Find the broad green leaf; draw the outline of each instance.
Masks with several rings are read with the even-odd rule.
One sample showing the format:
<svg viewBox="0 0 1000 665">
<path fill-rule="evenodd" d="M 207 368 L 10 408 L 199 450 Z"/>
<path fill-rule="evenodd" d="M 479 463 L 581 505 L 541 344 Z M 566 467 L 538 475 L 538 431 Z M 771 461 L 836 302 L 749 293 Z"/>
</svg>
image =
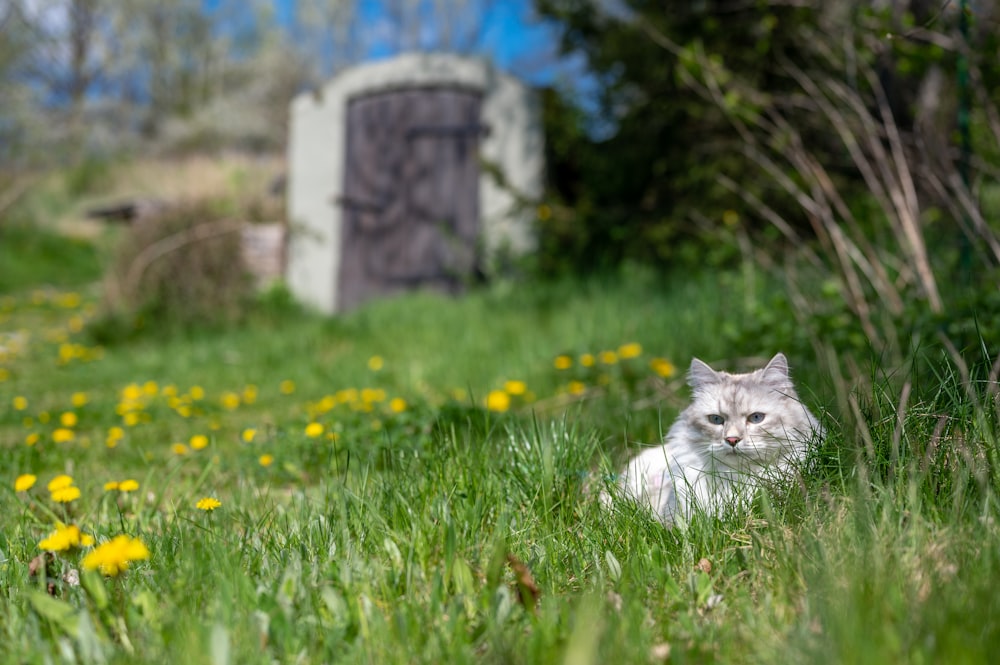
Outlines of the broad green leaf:
<svg viewBox="0 0 1000 665">
<path fill-rule="evenodd" d="M 78 610 L 64 601 L 59 600 L 37 590 L 29 590 L 28 599 L 34 611 L 39 615 L 50 622 L 65 634 L 75 638 L 79 633 L 79 619 Z"/>
</svg>

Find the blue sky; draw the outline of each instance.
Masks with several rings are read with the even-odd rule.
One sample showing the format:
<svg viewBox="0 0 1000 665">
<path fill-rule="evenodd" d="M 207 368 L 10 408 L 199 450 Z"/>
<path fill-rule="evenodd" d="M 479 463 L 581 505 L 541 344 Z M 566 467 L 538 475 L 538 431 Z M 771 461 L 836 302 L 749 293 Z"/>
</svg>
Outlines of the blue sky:
<svg viewBox="0 0 1000 665">
<path fill-rule="evenodd" d="M 565 58 L 559 55 L 558 45 L 559 33 L 556 26 L 539 20 L 533 13 L 531 0 L 499 0 L 493 3 L 486 18 L 481 20 L 483 30 L 474 50 L 475 53 L 488 56 L 501 68 L 539 85 L 550 85 L 561 79 L 576 79 L 582 74 L 583 64 L 580 58 Z M 374 59 L 391 55 L 398 51 L 392 35 L 387 33 L 392 29 L 380 0 L 359 0 L 358 10 L 361 24 L 368 29 L 361 38 L 365 45 L 365 58 Z M 434 44 L 436 27 L 431 20 L 423 19 L 420 28 L 424 44 Z M 279 19 L 286 21 L 297 0 L 274 0 Z"/>
</svg>

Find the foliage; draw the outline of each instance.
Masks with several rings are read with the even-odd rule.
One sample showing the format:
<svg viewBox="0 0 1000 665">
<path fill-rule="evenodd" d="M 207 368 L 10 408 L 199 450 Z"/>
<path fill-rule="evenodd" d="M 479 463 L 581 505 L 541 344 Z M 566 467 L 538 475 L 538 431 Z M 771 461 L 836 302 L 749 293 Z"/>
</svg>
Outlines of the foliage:
<svg viewBox="0 0 1000 665">
<path fill-rule="evenodd" d="M 995 185 L 1000 126 L 991 62 L 997 38 L 985 25 L 961 34 L 956 15 L 858 6 L 809 3 L 794 8 L 768 4 L 703 3 L 684 7 L 625 1 L 610 9 L 600 3 L 551 0 L 539 6 L 564 24 L 564 48 L 585 52 L 601 83 L 612 136 L 599 142 L 585 136 L 576 109 L 556 106 L 557 119 L 575 130 L 560 130 L 551 156 L 557 170 L 567 163 L 579 171 L 576 188 L 555 180 L 556 197 L 571 205 L 543 225 L 543 249 L 554 253 L 553 264 L 598 267 L 630 255 L 661 263 L 688 260 L 702 267 L 749 259 L 782 277 L 784 293 L 743 304 L 751 323 L 728 322 L 731 336 L 813 349 L 817 357 L 828 359 L 869 347 L 898 366 L 922 346 L 959 333 L 951 343 L 960 353 L 985 340 L 969 333 L 977 318 L 993 318 L 991 276 L 1000 262 L 1000 242 L 989 196 Z M 978 139 L 953 149 L 955 128 Z"/>
<path fill-rule="evenodd" d="M 208 150 L 281 151 L 286 140 L 291 97 L 309 87 L 315 88 L 345 67 L 370 57 L 418 50 L 475 53 L 494 48 L 493 21 L 506 19 L 506 6 L 497 0 L 381 0 L 377 2 L 302 0 L 278 8 L 269 0 L 174 0 L 167 4 L 154 0 L 47 0 L 43 3 L 26 0 L 6 0 L 0 7 L 0 126 L 0 170 L 28 163 L 48 166 L 76 161 L 87 155 L 105 157 L 127 151 L 143 154 L 187 154 Z M 376 16 L 379 30 L 370 29 Z"/>
<path fill-rule="evenodd" d="M 733 258 L 735 247 L 717 244 L 710 229 L 729 211 L 739 208 L 738 200 L 718 182 L 717 174 L 742 174 L 746 166 L 724 114 L 713 102 L 692 94 L 682 75 L 686 60 L 663 49 L 648 33 L 665 35 L 681 44 L 696 44 L 716 62 L 725 61 L 738 75 L 777 91 L 786 86 L 776 78 L 775 63 L 780 56 L 794 58 L 801 47 L 796 38 L 797 27 L 814 19 L 813 9 L 745 2 L 735 9 L 730 3 L 672 3 L 624 2 L 611 11 L 603 3 L 554 0 L 540 0 L 539 11 L 561 24 L 564 51 L 584 53 L 599 86 L 600 118 L 591 120 L 565 101 L 555 99 L 548 106 L 546 131 L 554 143 L 547 148 L 552 192 L 559 201 L 571 207 L 569 230 L 554 224 L 542 225 L 543 237 L 563 238 L 555 255 L 570 254 L 578 270 L 615 264 L 625 257 L 662 264 L 687 259 L 692 244 L 715 265 Z"/>
<path fill-rule="evenodd" d="M 196 202 L 176 205 L 158 214 L 137 220 L 119 248 L 117 261 L 108 278 L 111 313 L 133 319 L 136 328 L 180 329 L 237 323 L 243 317 L 252 293 L 252 283 L 243 264 L 240 240 L 242 220 L 221 216 L 218 205 L 211 202 Z"/>
</svg>

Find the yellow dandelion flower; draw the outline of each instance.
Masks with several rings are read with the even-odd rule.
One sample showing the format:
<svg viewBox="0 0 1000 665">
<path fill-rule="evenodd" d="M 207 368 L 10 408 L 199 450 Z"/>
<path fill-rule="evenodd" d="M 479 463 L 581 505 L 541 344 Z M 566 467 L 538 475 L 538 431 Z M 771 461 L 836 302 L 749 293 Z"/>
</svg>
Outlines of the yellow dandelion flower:
<svg viewBox="0 0 1000 665">
<path fill-rule="evenodd" d="M 34 446 L 40 439 L 40 435 L 37 433 L 29 433 L 25 438 L 25 444 L 29 446 Z"/>
<path fill-rule="evenodd" d="M 258 394 L 258 386 L 251 384 L 244 387 L 242 398 L 245 404 L 252 404 L 256 401 Z"/>
<path fill-rule="evenodd" d="M 241 400 L 240 396 L 236 393 L 227 391 L 222 394 L 220 401 L 223 407 L 228 410 L 234 410 L 240 406 Z"/>
<path fill-rule="evenodd" d="M 642 353 L 642 347 L 639 343 L 632 342 L 623 345 L 619 347 L 617 352 L 619 357 L 622 359 L 629 359 L 639 357 Z"/>
<path fill-rule="evenodd" d="M 324 395 L 316 406 L 318 412 L 323 413 L 331 410 L 337 406 L 337 397 L 333 395 Z"/>
<path fill-rule="evenodd" d="M 407 408 L 407 403 L 405 399 L 398 397 L 394 397 L 389 403 L 389 407 L 391 411 L 395 413 L 399 413 L 404 412 Z"/>
<path fill-rule="evenodd" d="M 78 499 L 81 495 L 80 489 L 74 486 L 70 486 L 51 491 L 51 499 L 58 503 L 69 503 Z"/>
<path fill-rule="evenodd" d="M 50 492 L 72 486 L 74 481 L 72 477 L 66 474 L 62 474 L 55 477 L 48 483 L 47 488 Z"/>
<path fill-rule="evenodd" d="M 78 416 L 73 412 L 65 412 L 60 415 L 60 423 L 64 426 L 62 427 L 71 428 L 76 426 L 78 422 Z"/>
<path fill-rule="evenodd" d="M 601 352 L 599 356 L 601 363 L 608 365 L 614 364 L 618 362 L 618 354 L 614 351 L 607 350 Z"/>
<path fill-rule="evenodd" d="M 259 464 L 264 467 L 269 467 L 274 461 L 273 455 L 269 454 L 262 454 L 258 459 Z"/>
<path fill-rule="evenodd" d="M 128 480 L 121 481 L 118 488 L 120 492 L 125 492 L 125 493 L 138 490 L 139 484 L 136 480 L 132 479 L 126 479 Z"/>
<path fill-rule="evenodd" d="M 52 432 L 52 438 L 55 443 L 67 443 L 73 441 L 75 438 L 75 434 L 72 429 L 64 428 L 58 428 Z"/>
<path fill-rule="evenodd" d="M 178 389 L 176 385 L 172 384 L 167 384 L 161 388 L 160 393 L 163 396 L 170 398 L 176 398 L 178 394 Z"/>
<path fill-rule="evenodd" d="M 209 440 L 207 436 L 202 434 L 198 434 L 192 436 L 189 441 L 190 448 L 194 450 L 199 450 L 203 449 L 208 446 Z"/>
<path fill-rule="evenodd" d="M 256 433 L 256 429 L 252 428 L 248 428 L 243 430 L 241 434 L 241 439 L 246 443 L 250 443 L 254 440 Z"/>
<path fill-rule="evenodd" d="M 125 535 L 119 535 L 110 541 L 103 543 L 83 558 L 81 564 L 85 570 L 99 570 L 103 574 L 109 576 L 115 576 L 126 570 L 131 562 L 148 559 L 150 555 L 148 548 L 141 540 Z"/>
<path fill-rule="evenodd" d="M 159 392 L 159 387 L 156 381 L 148 380 L 143 384 L 142 388 L 142 392 L 146 395 L 151 397 L 156 396 Z"/>
<path fill-rule="evenodd" d="M 296 388 L 295 383 L 291 380 L 286 379 L 280 382 L 279 386 L 279 390 L 282 394 L 287 395 L 293 394 Z"/>
<path fill-rule="evenodd" d="M 594 355 L 589 353 L 585 353 L 580 356 L 580 364 L 585 367 L 590 367 L 594 365 L 596 361 Z"/>
<path fill-rule="evenodd" d="M 109 481 L 104 484 L 103 488 L 106 492 L 110 491 L 114 491 L 119 489 L 120 483 L 117 481 Z"/>
<path fill-rule="evenodd" d="M 67 364 L 75 358 L 77 354 L 77 350 L 75 345 L 67 343 L 60 344 L 58 352 L 59 358 L 58 360 L 59 364 Z"/>
<path fill-rule="evenodd" d="M 371 371 L 380 371 L 384 366 L 384 361 L 382 357 L 378 355 L 374 355 L 368 359 L 368 366 Z"/>
<path fill-rule="evenodd" d="M 568 369 L 572 366 L 573 362 L 571 357 L 567 355 L 559 355 L 554 359 L 553 364 L 554 368 L 558 370 L 564 370 Z"/>
<path fill-rule="evenodd" d="M 19 411 L 23 411 L 27 409 L 28 405 L 28 400 L 23 396 L 18 395 L 14 397 L 12 401 L 12 405 L 15 410 Z"/>
<path fill-rule="evenodd" d="M 583 394 L 586 390 L 586 386 L 583 382 L 577 381 L 571 381 L 567 386 L 567 390 L 570 394 L 577 395 Z"/>
<path fill-rule="evenodd" d="M 207 512 L 211 512 L 222 505 L 221 502 L 214 498 L 210 497 L 206 497 L 199 500 L 196 504 L 196 508 Z"/>
<path fill-rule="evenodd" d="M 37 476 L 33 474 L 22 474 L 15 479 L 14 487 L 16 492 L 26 492 L 34 486 L 37 480 Z"/>
<path fill-rule="evenodd" d="M 74 392 L 71 397 L 71 402 L 74 407 L 79 408 L 87 404 L 89 400 L 88 395 L 84 392 Z"/>
<path fill-rule="evenodd" d="M 310 438 L 316 438 L 322 435 L 324 431 L 324 427 L 321 423 L 315 422 L 311 422 L 306 426 L 305 431 L 305 435 Z"/>
<path fill-rule="evenodd" d="M 504 389 L 509 395 L 516 396 L 524 395 L 526 393 L 527 389 L 525 382 L 518 380 L 509 380 L 504 383 Z"/>
<path fill-rule="evenodd" d="M 79 527 L 75 525 L 67 525 L 57 521 L 56 529 L 45 538 L 38 543 L 38 547 L 43 550 L 50 551 L 65 551 L 75 547 L 84 547 L 92 545 L 94 541 L 93 537 L 80 531 Z"/>
<path fill-rule="evenodd" d="M 176 442 L 171 445 L 171 452 L 175 455 L 180 456 L 185 455 L 189 452 L 189 448 L 184 443 Z"/>
<path fill-rule="evenodd" d="M 663 378 L 669 378 L 676 373 L 676 368 L 671 362 L 663 358 L 655 358 L 650 361 L 650 365 L 654 372 Z"/>
<path fill-rule="evenodd" d="M 123 424 L 128 427 L 133 427 L 137 425 L 141 420 L 141 415 L 137 412 L 131 412 L 123 414 Z"/>
<path fill-rule="evenodd" d="M 81 302 L 81 297 L 78 293 L 72 292 L 68 292 L 61 294 L 56 298 L 55 303 L 57 306 L 68 309 L 74 309 L 80 306 Z"/>
<path fill-rule="evenodd" d="M 366 403 L 383 402 L 386 398 L 386 393 L 384 389 L 368 388 L 363 388 L 360 394 L 361 400 Z"/>
<path fill-rule="evenodd" d="M 190 388 L 188 392 L 189 396 L 196 401 L 203 399 L 205 395 L 205 391 L 201 386 L 195 385 Z"/>
<path fill-rule="evenodd" d="M 510 396 L 504 390 L 493 390 L 487 395 L 486 402 L 487 409 L 498 412 L 504 412 L 508 410 L 510 406 Z"/>
<path fill-rule="evenodd" d="M 121 399 L 124 402 L 134 402 L 142 398 L 143 394 L 142 388 L 137 383 L 132 383 L 125 386 L 120 393 Z"/>
</svg>

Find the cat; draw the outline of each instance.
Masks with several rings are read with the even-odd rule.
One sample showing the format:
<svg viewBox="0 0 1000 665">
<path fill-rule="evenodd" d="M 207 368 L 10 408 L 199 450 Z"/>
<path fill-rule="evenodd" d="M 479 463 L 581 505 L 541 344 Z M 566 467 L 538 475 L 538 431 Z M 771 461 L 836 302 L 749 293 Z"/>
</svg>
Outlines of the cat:
<svg viewBox="0 0 1000 665">
<path fill-rule="evenodd" d="M 696 510 L 718 516 L 731 506 L 745 506 L 763 482 L 785 478 L 805 456 L 809 443 L 824 433 L 819 422 L 798 398 L 791 380 L 786 357 L 779 352 L 762 368 L 746 374 L 733 374 L 715 370 L 696 357 L 692 360 L 687 380 L 693 391 L 691 404 L 682 411 L 670 429 L 662 446 L 648 449 L 632 459 L 618 477 L 619 495 L 651 508 L 659 520 L 671 527 L 680 515 L 686 522 Z"/>
</svg>

